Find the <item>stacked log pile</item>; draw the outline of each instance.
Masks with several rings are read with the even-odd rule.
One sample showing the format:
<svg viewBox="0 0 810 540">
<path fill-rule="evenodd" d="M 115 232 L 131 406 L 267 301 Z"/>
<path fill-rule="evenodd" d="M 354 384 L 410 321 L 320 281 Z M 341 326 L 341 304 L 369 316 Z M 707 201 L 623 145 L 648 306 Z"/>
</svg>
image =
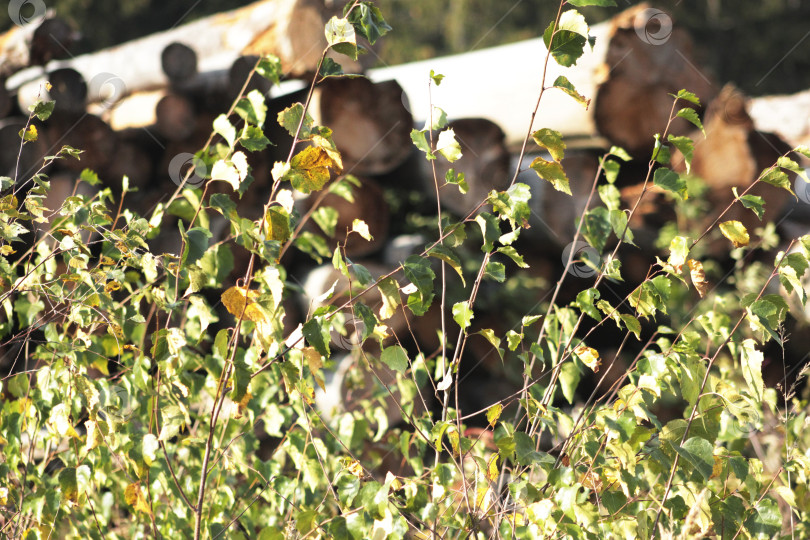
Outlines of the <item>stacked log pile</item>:
<svg viewBox="0 0 810 540">
<path fill-rule="evenodd" d="M 810 109 L 806 93 L 795 97 L 755 99 L 748 112 L 746 98 L 734 89 L 722 90 L 700 67 L 687 31 L 673 26 L 667 15 L 641 4 L 590 30 L 597 40 L 573 68 L 549 67 L 546 84 L 563 74 L 592 102 L 586 108 L 558 90 L 546 92 L 532 127 L 528 124 L 540 89 L 539 70 L 525 65 L 526 58 L 545 58 L 542 38 L 456 56 L 368 71 L 368 78 L 330 79 L 317 85 L 310 110 L 316 124 L 331 127 L 347 172 L 361 178 L 353 203 L 332 194 L 314 195 L 299 205 L 302 216 L 321 206 L 334 206 L 341 216 L 328 247 L 346 244 L 347 255 L 384 265 L 383 252 L 409 230 L 406 219 L 409 212 L 435 216 L 437 183 L 443 210 L 460 218 L 477 207 L 491 189 L 505 190 L 512 182 L 517 151 L 528 133 L 543 126 L 560 131 L 570 146 L 564 163 L 574 197 L 557 193 L 526 169 L 533 155 L 524 160 L 519 180 L 532 184 L 534 195 L 531 236 L 537 261 L 549 253 L 558 262 L 560 251 L 573 239 L 575 219 L 585 208 L 599 164 L 598 156 L 613 144 L 624 147 L 638 161 L 625 166 L 618 182 L 628 205 L 638 198 L 654 136 L 666 127 L 673 105 L 670 94 L 687 88 L 709 106 L 705 115 L 706 139 L 698 132 L 692 171 L 709 184 L 712 213 L 726 207 L 732 184 L 744 188 L 786 148 L 778 136 L 791 142 L 807 142 L 810 123 L 786 130 L 770 116 L 797 105 Z M 238 202 L 245 217 L 258 218 L 269 191 L 273 162 L 286 160 L 292 138 L 273 121 L 281 110 L 306 98 L 305 90 L 282 92 L 257 75 L 245 84 L 261 54 L 279 55 L 285 78 L 309 84 L 326 43 L 323 31 L 326 9 L 318 0 L 264 0 L 240 9 L 210 17 L 103 51 L 66 60 L 52 44 L 69 45 L 76 33 L 57 19 L 48 19 L 36 28 L 16 28 L 0 39 L 0 173 L 23 180 L 36 172 L 42 159 L 64 143 L 84 151 L 81 161 L 61 160 L 45 171 L 69 184 L 83 168 L 95 169 L 105 183 L 117 189 L 124 174 L 140 192 L 128 196 L 127 203 L 143 214 L 177 190 L 175 165 L 201 149 L 211 133 L 213 120 L 228 109 L 243 89 L 259 91 L 268 97 L 266 136 L 276 145 L 249 156 L 255 180 L 250 196 Z M 447 111 L 464 156 L 452 165 L 440 160 L 430 164 L 413 147 L 409 133 L 429 119 L 431 102 Z M 41 93 L 46 80 L 50 82 L 49 97 L 57 101 L 53 117 L 38 128 L 41 139 L 26 145 L 20 156 L 18 131 L 25 125 L 28 108 Z M 672 207 L 671 198 L 649 192 L 632 226 L 655 232 Z M 450 167 L 464 174 L 471 191 L 463 197 L 453 185 L 444 185 L 445 174 Z M 345 234 L 356 218 L 368 223 L 374 242 Z M 785 201 L 781 193 L 762 190 L 770 215 L 776 215 Z M 427 89 L 430 69 L 447 76 L 441 86 Z M 681 119 L 670 126 L 670 134 L 689 134 L 692 126 Z M 554 265 L 539 263 L 541 279 L 554 280 Z M 336 56 L 348 73 L 362 70 L 358 63 Z M 424 242 L 409 247 L 421 252 Z"/>
</svg>

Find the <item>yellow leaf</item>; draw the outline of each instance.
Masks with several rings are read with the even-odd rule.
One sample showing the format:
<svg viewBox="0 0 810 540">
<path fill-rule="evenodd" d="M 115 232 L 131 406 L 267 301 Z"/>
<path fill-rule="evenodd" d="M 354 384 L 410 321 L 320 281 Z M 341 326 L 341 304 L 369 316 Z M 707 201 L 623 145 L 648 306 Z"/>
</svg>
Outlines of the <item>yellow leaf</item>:
<svg viewBox="0 0 810 540">
<path fill-rule="evenodd" d="M 691 280 L 701 298 L 703 298 L 708 290 L 709 285 L 705 278 L 703 266 L 701 262 L 690 258 L 687 263 L 689 267 Z"/>
<path fill-rule="evenodd" d="M 574 353 L 583 363 L 595 372 L 598 372 L 601 365 L 601 361 L 599 357 L 599 353 L 594 349 L 581 344 L 575 348 Z"/>
<path fill-rule="evenodd" d="M 151 511 L 144 495 L 140 487 L 140 482 L 136 482 L 128 485 L 125 489 L 125 501 L 137 511 L 143 512 L 151 515 Z"/>
<path fill-rule="evenodd" d="M 261 309 L 255 302 L 258 292 L 246 289 L 243 287 L 234 286 L 226 290 L 221 297 L 223 304 L 229 312 L 236 317 L 255 322 L 265 322 L 266 319 Z"/>
<path fill-rule="evenodd" d="M 336 164 L 329 155 L 327 151 L 320 147 L 307 147 L 291 159 L 292 168 L 288 175 L 294 188 L 303 193 L 307 193 L 320 190 L 329 179 L 330 175 L 329 168 L 337 168 Z"/>
<path fill-rule="evenodd" d="M 346 465 L 346 469 L 349 473 L 358 478 L 362 478 L 366 475 L 362 465 L 356 460 L 351 459 Z"/>
<path fill-rule="evenodd" d="M 581 475 L 580 482 L 585 488 L 593 490 L 598 492 L 601 491 L 603 486 L 602 481 L 598 474 L 592 471 L 589 471 Z"/>
<path fill-rule="evenodd" d="M 8 255 L 12 254 L 16 252 L 10 245 L 2 245 L 4 246 L 0 246 L 0 254 L 4 255 Z"/>
<path fill-rule="evenodd" d="M 489 460 L 487 469 L 486 474 L 487 479 L 492 482 L 496 481 L 499 476 L 499 469 L 498 464 L 499 454 L 496 453 L 491 456 Z"/>
<path fill-rule="evenodd" d="M 722 472 L 723 466 L 723 462 L 721 456 L 714 456 L 714 462 L 710 479 L 718 477 Z"/>
<path fill-rule="evenodd" d="M 741 222 L 734 220 L 730 220 L 720 224 L 720 230 L 723 235 L 732 242 L 735 248 L 743 247 L 748 245 L 750 239 L 747 230 Z"/>
</svg>

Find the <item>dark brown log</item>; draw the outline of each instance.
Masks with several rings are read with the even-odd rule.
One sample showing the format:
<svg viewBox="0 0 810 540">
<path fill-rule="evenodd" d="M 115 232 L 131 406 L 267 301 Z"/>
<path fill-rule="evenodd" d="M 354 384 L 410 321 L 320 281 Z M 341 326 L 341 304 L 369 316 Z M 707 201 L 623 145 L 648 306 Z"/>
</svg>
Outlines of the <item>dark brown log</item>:
<svg viewBox="0 0 810 540">
<path fill-rule="evenodd" d="M 345 172 L 362 176 L 367 175 L 383 174 L 392 170 L 407 159 L 411 151 L 410 131 L 413 127 L 413 118 L 402 102 L 402 88 L 394 81 L 373 83 L 364 78 L 329 80 L 319 87 L 314 98 L 311 113 L 317 124 L 332 128 L 335 143 L 341 152 Z"/>
<path fill-rule="evenodd" d="M 159 133 L 168 140 L 184 140 L 190 137 L 197 125 L 196 112 L 194 106 L 189 99 L 184 96 L 173 93 L 169 93 L 162 97 L 155 107 L 156 121 L 156 127 Z"/>
<path fill-rule="evenodd" d="M 0 119 L 4 118 L 9 115 L 13 108 L 14 104 L 14 100 L 8 91 L 5 85 L 6 81 L 4 77 L 0 77 Z"/>
<path fill-rule="evenodd" d="M 654 144 L 654 134 L 662 132 L 667 125 L 674 100 L 667 94 L 686 89 L 697 95 L 702 102 L 707 102 L 717 93 L 711 79 L 692 54 L 693 44 L 685 29 L 674 27 L 669 15 L 646 4 L 640 4 L 627 10 L 613 19 L 605 63 L 609 73 L 606 80 L 599 86 L 593 106 L 597 130 L 612 143 L 623 147 L 634 156 L 647 159 Z M 683 135 L 693 129 L 685 120 L 679 119 L 670 127 L 670 133 Z"/>
<path fill-rule="evenodd" d="M 160 60 L 163 50 L 171 43 L 193 43 L 199 66 L 204 66 L 204 72 L 227 71 L 239 56 L 273 54 L 280 56 L 284 75 L 298 77 L 313 73 L 327 44 L 324 33 L 323 4 L 317 0 L 262 0 L 241 8 L 207 17 L 107 49 L 59 62 L 59 67 L 71 67 L 83 75 L 88 82 L 90 100 L 107 102 L 109 106 L 128 93 L 165 87 L 170 81 L 162 69 Z M 29 69 L 16 74 L 8 84 L 13 91 L 19 89 L 18 98 L 23 111 L 32 103 L 45 80 L 40 70 Z M 117 86 L 111 97 L 100 92 L 101 85 L 115 79 Z M 353 61 L 340 59 L 347 71 L 355 71 Z"/>
<path fill-rule="evenodd" d="M 39 23 L 15 24 L 11 29 L 0 35 L 0 74 L 7 76 L 28 66 L 40 66 L 53 59 L 64 58 L 68 56 L 77 38 L 77 34 L 68 23 L 61 19 L 55 18 L 48 18 Z"/>
<path fill-rule="evenodd" d="M 73 159 L 60 160 L 59 166 L 72 171 L 80 171 L 86 168 L 98 171 L 104 168 L 115 156 L 115 151 L 117 142 L 115 132 L 102 120 L 95 115 L 84 114 L 78 117 L 71 115 L 54 115 L 47 124 L 48 142 L 53 153 L 63 146 L 67 145 L 83 151 L 79 160 Z"/>
<path fill-rule="evenodd" d="M 32 123 L 39 133 L 41 137 L 34 141 L 27 142 L 21 147 L 20 131 L 25 128 L 28 119 L 23 117 L 13 117 L 0 121 L 0 175 L 11 177 L 19 182 L 27 180 L 42 166 L 44 157 L 49 154 L 47 143 L 42 140 L 42 124 Z"/>
<path fill-rule="evenodd" d="M 269 92 L 272 85 L 270 81 L 252 71 L 259 58 L 258 56 L 253 55 L 249 56 L 241 56 L 234 61 L 228 72 L 228 96 L 232 100 L 239 96 L 241 91 L 247 80 L 249 75 L 251 76 L 244 93 L 248 93 L 253 90 L 257 90 L 265 95 Z"/>
<path fill-rule="evenodd" d="M 42 22 L 35 30 L 31 42 L 29 64 L 43 66 L 52 60 L 58 60 L 68 58 L 79 36 L 68 22 L 60 18 L 50 18 Z"/>
<path fill-rule="evenodd" d="M 366 178 L 359 178 L 361 184 L 360 188 L 352 186 L 353 203 L 333 193 L 327 193 L 321 198 L 318 193 L 310 195 L 304 202 L 305 211 L 310 210 L 317 200 L 322 199 L 318 207 L 330 207 L 335 209 L 339 215 L 335 231 L 335 236 L 329 239 L 330 249 L 334 250 L 337 245 L 346 243 L 346 254 L 351 258 L 355 258 L 365 256 L 379 250 L 387 241 L 390 222 L 389 207 L 385 199 L 383 191 L 373 180 Z M 363 220 L 367 225 L 373 240 L 367 241 L 356 233 L 349 234 L 347 242 L 347 233 L 352 230 L 352 224 L 355 219 Z"/>
<path fill-rule="evenodd" d="M 197 73 L 197 54 L 192 48 L 185 44 L 177 42 L 173 42 L 166 46 L 161 53 L 161 66 L 163 71 L 169 79 L 170 83 L 175 85 L 191 80 Z"/>
<path fill-rule="evenodd" d="M 732 187 L 737 187 L 740 194 L 750 186 L 763 170 L 773 165 L 779 157 L 790 150 L 789 146 L 774 135 L 760 132 L 755 129 L 753 121 L 747 112 L 747 98 L 732 85 L 726 85 L 717 97 L 708 106 L 704 124 L 706 136 L 697 131 L 691 135 L 695 143 L 691 168 L 692 174 L 703 179 L 709 188 L 705 198 L 709 205 L 709 211 L 703 223 L 708 227 L 733 199 Z M 765 212 L 762 222 L 754 214 L 737 203 L 721 220 L 739 220 L 748 229 L 752 242 L 756 242 L 754 230 L 778 216 L 790 196 L 786 190 L 764 183 L 760 183 L 748 193 L 765 199 Z M 685 171 L 685 164 L 681 155 L 677 153 L 673 156 L 673 166 L 676 170 Z M 727 242 L 717 248 L 727 250 Z"/>
<path fill-rule="evenodd" d="M 426 194 L 435 201 L 436 191 L 433 174 L 433 168 L 435 165 L 436 177 L 440 189 L 439 193 L 443 207 L 460 216 L 465 216 L 487 198 L 491 190 L 501 191 L 507 189 L 510 182 L 510 156 L 506 147 L 504 134 L 498 125 L 488 120 L 480 118 L 458 119 L 449 123 L 447 128 L 452 129 L 461 148 L 462 156 L 458 161 L 451 163 L 440 156 L 434 161 L 421 160 L 423 185 Z M 457 173 L 463 173 L 469 188 L 466 194 L 461 193 L 458 186 L 445 183 L 445 175 L 451 168 Z"/>
<path fill-rule="evenodd" d="M 48 93 L 51 99 L 55 101 L 55 108 L 61 112 L 72 113 L 83 113 L 86 107 L 87 93 L 87 85 L 82 75 L 73 69 L 69 68 L 62 68 L 49 73 L 48 77 L 51 87 Z"/>
</svg>

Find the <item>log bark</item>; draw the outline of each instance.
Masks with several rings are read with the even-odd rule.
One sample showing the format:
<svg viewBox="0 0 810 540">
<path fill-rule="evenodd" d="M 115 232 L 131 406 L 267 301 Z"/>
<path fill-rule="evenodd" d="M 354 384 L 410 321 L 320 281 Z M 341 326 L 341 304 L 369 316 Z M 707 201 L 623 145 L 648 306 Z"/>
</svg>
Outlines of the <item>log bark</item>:
<svg viewBox="0 0 810 540">
<path fill-rule="evenodd" d="M 436 194 L 433 172 L 434 167 L 440 189 L 439 193 L 443 207 L 460 216 L 465 216 L 474 209 L 485 199 L 491 190 L 501 191 L 508 188 L 510 181 L 510 155 L 505 143 L 505 135 L 498 125 L 488 120 L 480 118 L 458 119 L 449 123 L 447 127 L 454 130 L 455 136 L 461 148 L 462 157 L 452 164 L 440 156 L 433 163 L 424 159 L 420 160 L 422 171 L 421 177 L 424 192 L 435 202 Z M 463 195 L 457 186 L 445 183 L 445 176 L 451 168 L 457 173 L 463 173 L 469 188 L 467 193 Z"/>
<path fill-rule="evenodd" d="M 170 81 L 162 69 L 160 60 L 163 50 L 173 42 L 193 44 L 200 72 L 227 71 L 238 57 L 245 55 L 275 54 L 281 58 L 283 72 L 289 77 L 299 77 L 314 72 L 326 43 L 323 29 L 322 4 L 316 0 L 262 0 L 242 8 L 214 15 L 114 47 L 68 60 L 53 62 L 48 68 L 70 67 L 81 73 L 88 82 L 90 101 L 104 101 L 113 103 L 128 93 L 166 87 Z M 9 81 L 10 89 L 19 89 L 19 99 L 23 110 L 32 103 L 39 88 L 44 82 L 41 71 L 28 69 L 16 74 Z M 114 80 L 116 86 L 113 95 L 105 95 L 100 91 L 105 83 L 109 85 Z M 343 66 L 349 71 L 354 71 L 354 65 L 348 58 Z"/>
<path fill-rule="evenodd" d="M 364 78 L 328 80 L 318 87 L 313 97 L 311 112 L 316 124 L 327 126 L 333 130 L 333 138 L 342 155 L 344 172 L 363 176 L 383 174 L 392 170 L 407 159 L 411 149 L 410 132 L 413 126 L 412 116 L 402 102 L 402 88 L 394 81 L 373 83 Z"/>
<path fill-rule="evenodd" d="M 81 74 L 70 68 L 62 68 L 49 73 L 48 77 L 51 87 L 48 93 L 51 100 L 55 101 L 55 109 L 68 113 L 80 113 L 85 112 L 87 96 L 87 85 Z"/>
<path fill-rule="evenodd" d="M 241 91 L 250 74 L 251 77 L 245 89 L 245 94 L 253 90 L 257 90 L 266 96 L 272 85 L 270 81 L 255 73 L 251 73 L 259 58 L 255 55 L 241 56 L 234 61 L 228 72 L 228 88 L 227 86 L 228 97 L 232 100 L 239 96 Z"/>
</svg>

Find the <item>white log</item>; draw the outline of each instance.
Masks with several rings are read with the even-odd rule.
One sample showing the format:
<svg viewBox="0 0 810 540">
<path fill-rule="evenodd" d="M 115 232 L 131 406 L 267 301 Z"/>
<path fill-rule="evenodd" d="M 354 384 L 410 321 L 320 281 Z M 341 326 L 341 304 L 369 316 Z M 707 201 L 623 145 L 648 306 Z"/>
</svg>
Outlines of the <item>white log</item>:
<svg viewBox="0 0 810 540">
<path fill-rule="evenodd" d="M 323 4 L 315 0 L 263 0 L 242 8 L 214 15 L 107 49 L 68 60 L 51 62 L 47 66 L 48 71 L 63 67 L 71 67 L 83 75 L 88 83 L 88 100 L 111 104 L 129 93 L 166 87 L 170 82 L 161 67 L 161 54 L 166 46 L 175 42 L 189 45 L 197 55 L 199 72 L 227 71 L 236 59 L 245 55 L 275 54 L 281 59 L 283 72 L 288 76 L 298 77 L 314 71 L 327 42 L 324 33 Z M 9 89 L 19 89 L 19 103 L 24 109 L 33 102 L 45 80 L 41 69 L 29 69 L 19 72 L 8 80 Z M 347 70 L 354 70 L 350 60 L 338 59 Z"/>
<path fill-rule="evenodd" d="M 749 113 L 757 130 L 776 134 L 793 146 L 803 145 L 810 145 L 810 89 L 795 94 L 787 95 L 766 96 L 751 99 L 749 103 Z"/>
</svg>

